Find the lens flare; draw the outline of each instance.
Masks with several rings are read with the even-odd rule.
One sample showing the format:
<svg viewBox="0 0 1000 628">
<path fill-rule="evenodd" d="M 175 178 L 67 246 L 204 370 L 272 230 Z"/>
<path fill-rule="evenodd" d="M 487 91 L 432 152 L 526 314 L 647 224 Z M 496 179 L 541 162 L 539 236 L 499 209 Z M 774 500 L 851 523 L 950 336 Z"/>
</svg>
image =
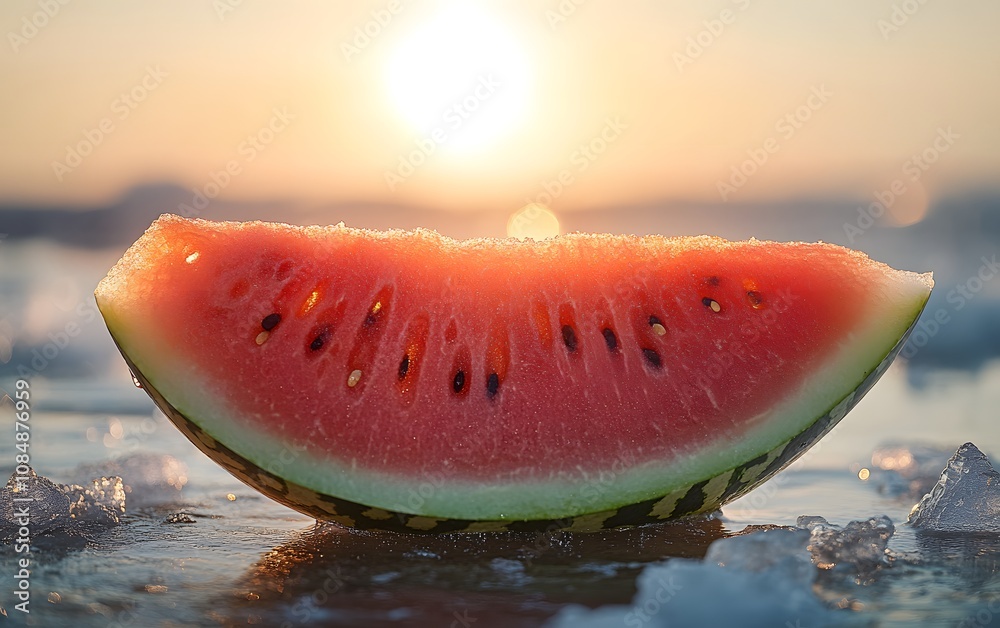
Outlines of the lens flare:
<svg viewBox="0 0 1000 628">
<path fill-rule="evenodd" d="M 521 240 L 529 239 L 542 240 L 560 235 L 560 223 L 554 212 L 545 205 L 538 203 L 532 203 L 523 207 L 512 214 L 507 223 L 507 236 Z"/>
</svg>

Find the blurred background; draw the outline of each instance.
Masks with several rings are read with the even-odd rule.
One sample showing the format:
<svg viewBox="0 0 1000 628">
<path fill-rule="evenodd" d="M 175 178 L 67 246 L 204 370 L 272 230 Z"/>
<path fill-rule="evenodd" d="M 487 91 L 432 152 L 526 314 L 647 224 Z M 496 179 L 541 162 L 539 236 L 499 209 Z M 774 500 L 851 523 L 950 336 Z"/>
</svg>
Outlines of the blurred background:
<svg viewBox="0 0 1000 628">
<path fill-rule="evenodd" d="M 0 11 L 0 475 L 15 469 L 13 382 L 31 379 L 31 464 L 42 475 L 80 485 L 99 475 L 122 476 L 131 490 L 123 525 L 79 543 L 58 536 L 33 559 L 36 625 L 415 625 L 537 625 L 570 602 L 592 606 L 630 601 L 643 565 L 676 555 L 700 557 L 711 540 L 749 524 L 793 524 L 801 513 L 822 515 L 839 524 L 887 512 L 897 526 L 893 544 L 902 565 L 881 587 L 826 585 L 826 596 L 887 625 L 985 623 L 1000 596 L 1000 549 L 922 540 L 903 521 L 960 443 L 971 440 L 998 461 L 1000 392 L 1000 47 L 1000 4 L 995 0 L 837 0 L 688 0 L 426 0 L 318 1 L 207 0 L 95 3 L 66 0 L 3 0 Z M 581 539 L 441 541 L 311 531 L 312 521 L 255 494 L 194 449 L 134 386 L 97 310 L 92 291 L 107 271 L 158 215 L 168 212 L 213 220 L 266 220 L 379 228 L 430 227 L 452 237 L 548 237 L 574 231 L 827 241 L 855 248 L 898 268 L 934 272 L 937 286 L 922 320 L 894 366 L 849 417 L 782 475 L 725 508 L 723 517 L 674 540 L 670 527 Z M 732 603 L 733 583 L 713 576 L 700 599 L 694 586 L 679 597 L 714 608 L 720 592 Z M 784 599 L 809 584 L 797 570 L 784 585 L 753 577 Z M 0 549 L 0 572 L 14 574 L 13 554 Z M 0 616 L 13 608 L 13 593 L 0 596 Z M 793 625 L 776 615 L 768 625 Z"/>
<path fill-rule="evenodd" d="M 258 219 L 385 228 L 426 226 L 451 236 L 544 237 L 576 230 L 828 241 L 850 246 L 900 268 L 934 272 L 938 285 L 924 321 L 906 352 L 908 385 L 923 386 L 942 368 L 974 373 L 1000 352 L 1000 282 L 995 260 L 1000 244 L 1000 82 L 1000 41 L 992 31 L 1000 20 L 1000 4 L 987 0 L 948 3 L 911 0 L 804 3 L 787 0 L 717 0 L 710 2 L 481 1 L 260 3 L 252 0 L 181 0 L 170 3 L 83 4 L 61 0 L 9 0 L 0 7 L 0 277 L 0 376 L 5 389 L 18 374 L 68 382 L 128 379 L 93 304 L 92 289 L 129 244 L 162 212 L 220 220 Z M 64 385 L 74 409 L 102 393 L 91 385 Z"/>
</svg>

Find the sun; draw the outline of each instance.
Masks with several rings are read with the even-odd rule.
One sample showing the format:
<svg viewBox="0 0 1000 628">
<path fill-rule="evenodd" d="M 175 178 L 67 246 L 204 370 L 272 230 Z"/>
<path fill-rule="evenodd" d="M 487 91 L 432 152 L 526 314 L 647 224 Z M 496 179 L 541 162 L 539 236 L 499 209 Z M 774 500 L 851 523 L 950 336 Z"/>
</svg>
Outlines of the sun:
<svg viewBox="0 0 1000 628">
<path fill-rule="evenodd" d="M 493 142 L 514 130 L 525 114 L 530 93 L 530 66 L 518 41 L 498 18 L 477 7 L 454 4 L 446 7 L 406 35 L 388 58 L 385 75 L 386 87 L 393 106 L 420 137 L 430 139 L 448 151 L 468 152 L 485 149 Z"/>
</svg>

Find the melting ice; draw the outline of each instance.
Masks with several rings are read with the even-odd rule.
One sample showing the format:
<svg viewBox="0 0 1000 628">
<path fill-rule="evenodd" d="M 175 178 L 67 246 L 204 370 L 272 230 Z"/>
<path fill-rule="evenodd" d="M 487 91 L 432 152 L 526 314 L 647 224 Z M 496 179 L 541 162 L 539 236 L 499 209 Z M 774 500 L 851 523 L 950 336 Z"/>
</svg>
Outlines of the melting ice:
<svg viewBox="0 0 1000 628">
<path fill-rule="evenodd" d="M 75 530 L 81 527 L 108 526 L 119 524 L 125 511 L 125 491 L 120 477 L 100 477 L 80 485 L 59 485 L 44 477 L 36 474 L 31 468 L 25 475 L 13 474 L 0 493 L 0 537 L 8 539 L 19 531 L 22 508 L 27 508 L 31 534 L 38 535 L 56 531 Z M 28 498 L 28 502 L 20 501 Z"/>
<path fill-rule="evenodd" d="M 868 583 L 878 571 L 891 565 L 886 548 L 895 528 L 885 515 L 852 522 L 842 528 L 831 524 L 821 517 L 800 517 L 796 527 L 753 527 L 739 535 L 714 541 L 702 561 L 675 559 L 645 568 L 637 581 L 638 591 L 631 606 L 607 606 L 592 610 L 575 604 L 564 608 L 548 625 L 553 628 L 592 627 L 611 625 L 641 626 L 714 625 L 765 626 L 796 625 L 823 626 L 843 623 L 846 611 L 832 609 L 817 596 L 815 590 L 819 574 L 830 572 L 848 575 L 859 584 Z"/>
<path fill-rule="evenodd" d="M 909 523 L 916 528 L 929 531 L 944 532 L 1000 533 L 1000 474 L 992 466 L 988 458 L 972 443 L 966 443 L 960 447 L 948 462 L 937 483 L 920 501 L 910 513 Z"/>
</svg>

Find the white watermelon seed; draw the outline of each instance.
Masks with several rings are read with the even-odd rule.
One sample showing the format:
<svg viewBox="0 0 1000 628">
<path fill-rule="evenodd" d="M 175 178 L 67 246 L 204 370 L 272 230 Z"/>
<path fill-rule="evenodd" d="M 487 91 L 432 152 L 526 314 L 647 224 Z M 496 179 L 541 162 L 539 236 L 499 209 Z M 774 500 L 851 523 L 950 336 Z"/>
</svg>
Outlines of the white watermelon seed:
<svg viewBox="0 0 1000 628">
<path fill-rule="evenodd" d="M 356 386 L 359 382 L 362 376 L 362 371 L 358 369 L 354 369 L 349 375 L 347 381 L 347 385 L 352 388 Z"/>
<path fill-rule="evenodd" d="M 649 315 L 648 322 L 652 330 L 656 335 L 660 336 L 664 336 L 667 332 L 666 328 L 658 317 L 654 315 Z"/>
<path fill-rule="evenodd" d="M 717 313 L 721 311 L 721 305 L 715 300 L 708 297 L 702 298 L 702 303 L 707 307 L 709 307 L 712 311 Z"/>
<path fill-rule="evenodd" d="M 265 330 L 266 331 L 262 331 L 256 336 L 255 341 L 257 345 L 263 345 L 269 337 L 270 332 Z"/>
<path fill-rule="evenodd" d="M 185 259 L 185 260 L 188 264 L 192 264 L 197 260 L 200 255 L 200 253 L 196 251 L 188 255 Z"/>
</svg>

